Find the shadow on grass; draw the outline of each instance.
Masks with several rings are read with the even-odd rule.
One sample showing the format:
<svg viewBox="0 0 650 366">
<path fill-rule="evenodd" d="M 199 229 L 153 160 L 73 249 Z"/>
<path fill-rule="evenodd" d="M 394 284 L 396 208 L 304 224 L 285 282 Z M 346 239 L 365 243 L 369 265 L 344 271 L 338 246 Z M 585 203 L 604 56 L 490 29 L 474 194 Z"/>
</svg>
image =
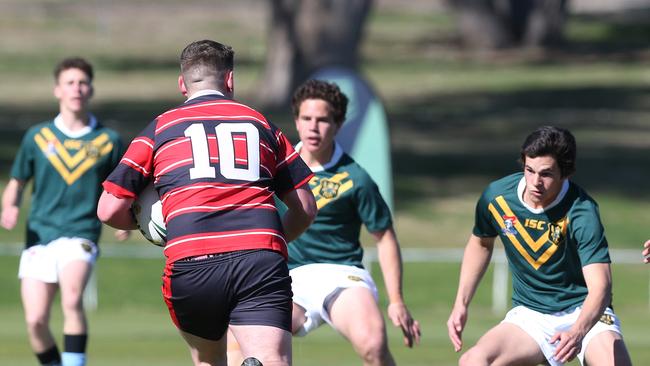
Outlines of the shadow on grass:
<svg viewBox="0 0 650 366">
<path fill-rule="evenodd" d="M 606 191 L 630 197 L 649 196 L 644 188 L 650 176 L 650 102 L 650 88 L 621 87 L 606 88 L 573 88 L 530 90 L 502 93 L 465 93 L 422 97 L 389 110 L 393 151 L 393 169 L 396 181 L 396 197 L 403 202 L 422 200 L 423 196 L 451 196 L 463 193 L 462 189 L 481 190 L 487 182 L 520 169 L 518 163 L 520 145 L 527 134 L 539 126 L 549 124 L 566 127 L 576 135 L 578 146 L 578 170 L 574 179 L 590 191 Z M 454 184 L 441 184 L 438 190 L 424 188 L 418 189 L 406 183 L 410 180 L 417 182 L 427 182 L 428 177 L 432 184 L 448 181 Z"/>
<path fill-rule="evenodd" d="M 503 93 L 464 93 L 426 96 L 405 102 L 388 109 L 393 149 L 393 168 L 396 184 L 395 198 L 402 204 L 416 203 L 424 198 L 459 195 L 471 191 L 479 192 L 488 181 L 520 169 L 517 162 L 519 147 L 525 136 L 536 127 L 545 124 L 554 124 L 571 129 L 578 139 L 578 172 L 574 179 L 590 190 L 608 191 L 631 197 L 647 197 L 650 193 L 644 190 L 650 175 L 650 87 L 621 87 L 543 89 L 527 90 Z M 150 102 L 130 101 L 96 104 L 93 110 L 104 124 L 117 130 L 127 143 L 160 112 L 177 105 L 179 100 L 163 100 Z M 51 118 L 55 112 L 51 109 L 23 108 L 1 105 L 3 112 L 0 118 L 0 170 L 6 175 L 24 131 L 34 123 Z M 267 116 L 295 142 L 296 136 L 289 113 L 273 112 Z"/>
</svg>

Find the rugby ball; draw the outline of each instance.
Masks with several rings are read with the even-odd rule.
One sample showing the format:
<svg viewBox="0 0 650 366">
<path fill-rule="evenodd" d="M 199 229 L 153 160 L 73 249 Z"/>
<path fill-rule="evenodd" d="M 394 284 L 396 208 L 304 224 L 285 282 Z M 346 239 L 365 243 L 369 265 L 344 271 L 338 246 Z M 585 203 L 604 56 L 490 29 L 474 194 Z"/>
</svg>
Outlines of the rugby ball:
<svg viewBox="0 0 650 366">
<path fill-rule="evenodd" d="M 166 237 L 167 233 L 162 212 L 162 205 L 158 193 L 153 186 L 153 184 L 150 184 L 141 191 L 136 200 L 132 204 L 131 209 L 133 216 L 142 235 L 150 242 L 155 245 L 163 247 L 166 245 Z"/>
</svg>

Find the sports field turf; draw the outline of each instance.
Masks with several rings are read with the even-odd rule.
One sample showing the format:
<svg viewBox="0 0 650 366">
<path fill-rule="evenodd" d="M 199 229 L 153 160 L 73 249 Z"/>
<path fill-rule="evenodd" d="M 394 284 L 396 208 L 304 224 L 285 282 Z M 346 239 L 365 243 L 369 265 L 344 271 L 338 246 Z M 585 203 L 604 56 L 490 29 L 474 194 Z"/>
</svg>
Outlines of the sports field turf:
<svg viewBox="0 0 650 366">
<path fill-rule="evenodd" d="M 98 266 L 99 300 L 98 310 L 90 312 L 91 335 L 89 349 L 89 364 L 95 366 L 134 365 L 174 365 L 189 364 L 189 353 L 170 320 L 159 290 L 162 259 L 135 259 L 101 258 Z M 414 316 L 421 322 L 423 333 L 421 345 L 410 350 L 401 344 L 401 336 L 395 327 L 389 326 L 390 346 L 398 363 L 402 365 L 454 365 L 457 359 L 447 338 L 445 325 L 455 291 L 458 264 L 409 264 L 405 267 L 406 285 L 406 299 Z M 650 317 L 648 309 L 648 269 L 642 266 L 614 265 L 616 310 L 622 321 L 628 347 L 635 365 L 650 365 L 650 350 L 647 337 L 650 326 Z M 0 284 L 0 311 L 3 315 L 3 322 L 0 328 L 0 364 L 13 366 L 34 365 L 34 358 L 28 348 L 19 303 L 16 273 L 18 257 L 0 257 L 0 278 L 4 279 Z M 295 365 L 359 365 L 358 360 L 347 341 L 324 325 L 304 339 L 294 339 Z M 470 345 L 486 330 L 501 319 L 501 314 L 492 314 L 490 296 L 491 273 L 489 271 L 471 308 L 469 325 L 465 333 L 465 341 Z M 56 334 L 60 334 L 61 320 L 58 305 L 54 310 L 52 323 Z M 382 294 L 382 307 L 386 306 Z M 150 245 L 142 243 L 128 245 Z"/>
<path fill-rule="evenodd" d="M 647 11 L 626 12 L 615 16 L 576 15 L 569 18 L 567 45 L 547 53 L 506 51 L 496 55 L 475 55 L 456 46 L 453 36 L 453 18 L 427 0 L 378 1 L 367 25 L 360 69 L 384 100 L 390 124 L 395 189 L 396 227 L 403 247 L 434 248 L 458 248 L 464 245 L 471 228 L 473 207 L 481 190 L 489 181 L 518 169 L 517 152 L 524 134 L 540 124 L 556 124 L 572 129 L 578 140 L 578 174 L 573 178 L 590 192 L 599 203 L 611 248 L 639 250 L 642 242 L 650 236 L 650 101 L 649 25 Z M 180 2 L 169 0 L 151 2 L 127 0 L 92 2 L 81 0 L 7 0 L 0 2 L 0 79 L 0 173 L 4 181 L 22 134 L 31 125 L 51 117 L 57 107 L 51 94 L 51 67 L 61 57 L 74 54 L 88 57 L 96 66 L 96 94 L 92 108 L 104 123 L 119 130 L 127 141 L 160 111 L 180 103 L 181 95 L 175 90 L 178 52 L 188 41 L 211 37 L 233 45 L 236 51 L 236 97 L 253 104 L 265 54 L 266 2 L 197 0 Z M 189 365 L 187 349 L 171 323 L 159 292 L 162 259 L 112 258 L 105 256 L 98 261 L 99 308 L 90 314 L 89 364 L 93 366 L 138 365 Z M 405 267 L 405 298 L 414 316 L 423 324 L 422 345 L 412 350 L 404 348 L 399 332 L 389 325 L 390 346 L 399 365 L 455 365 L 457 359 L 447 338 L 446 323 L 457 283 L 458 263 L 408 263 Z M 614 303 L 635 365 L 650 365 L 650 265 L 614 264 Z M 0 255 L 0 366 L 35 365 L 24 328 L 16 278 L 18 257 Z M 359 365 L 351 347 L 337 334 L 324 326 L 305 339 L 294 340 L 295 365 Z M 491 313 L 491 272 L 487 273 L 471 309 L 465 340 L 469 345 L 504 315 Z M 271 119 L 295 139 L 288 110 L 268 113 Z M 0 232 L 0 245 L 22 241 L 23 222 L 16 230 Z M 61 318 L 58 306 L 52 311 L 54 332 L 60 337 Z M 111 250 L 148 246 L 136 235 L 125 245 Z M 160 21 L 175 13 L 174 27 Z M 375 276 L 383 296 L 380 276 Z M 109 234 L 101 242 L 113 242 Z"/>
</svg>

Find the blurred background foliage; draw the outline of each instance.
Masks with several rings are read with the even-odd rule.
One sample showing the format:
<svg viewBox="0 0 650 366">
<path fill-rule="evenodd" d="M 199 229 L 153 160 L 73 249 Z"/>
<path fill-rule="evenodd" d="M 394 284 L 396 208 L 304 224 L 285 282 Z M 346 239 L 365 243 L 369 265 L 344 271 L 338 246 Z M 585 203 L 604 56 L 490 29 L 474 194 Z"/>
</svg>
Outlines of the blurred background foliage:
<svg viewBox="0 0 650 366">
<path fill-rule="evenodd" d="M 650 163 L 650 2 L 645 0 L 529 0 L 523 1 L 489 0 L 425 1 L 421 0 L 353 1 L 359 28 L 358 40 L 345 39 L 355 31 L 334 32 L 351 18 L 336 16 L 350 1 L 281 0 L 265 1 L 162 1 L 1 0 L 0 9 L 0 170 L 6 175 L 23 132 L 31 125 L 52 117 L 57 109 L 52 93 L 51 67 L 64 56 L 84 55 L 96 65 L 94 111 L 104 123 L 120 131 L 127 142 L 158 113 L 183 101 L 176 87 L 178 53 L 188 42 L 208 37 L 232 45 L 236 52 L 236 97 L 259 108 L 296 140 L 285 94 L 314 69 L 332 63 L 354 67 L 371 83 L 384 102 L 390 125 L 395 188 L 397 228 L 404 246 L 444 247 L 463 246 L 471 228 L 474 202 L 484 186 L 491 180 L 517 170 L 518 147 L 527 133 L 541 124 L 555 124 L 573 130 L 579 143 L 578 171 L 574 178 L 599 201 L 610 241 L 616 247 L 638 247 L 649 231 L 647 180 Z M 478 42 L 480 37 L 488 38 L 494 27 L 520 35 L 502 36 L 502 41 Z M 537 30 L 550 30 L 553 36 L 527 36 L 523 23 Z M 23 233 L 15 229 L 6 239 L 19 241 Z M 543 15 L 551 19 L 546 27 L 536 24 Z M 267 95 L 284 93 L 285 97 L 271 98 Z"/>
</svg>

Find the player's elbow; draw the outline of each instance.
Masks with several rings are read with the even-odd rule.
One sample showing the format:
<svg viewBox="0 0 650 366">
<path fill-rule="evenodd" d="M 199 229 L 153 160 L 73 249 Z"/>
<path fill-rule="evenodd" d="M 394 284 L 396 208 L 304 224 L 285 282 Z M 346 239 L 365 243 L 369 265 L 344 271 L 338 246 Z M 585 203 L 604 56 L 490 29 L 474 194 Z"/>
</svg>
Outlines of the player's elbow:
<svg viewBox="0 0 650 366">
<path fill-rule="evenodd" d="M 97 216 L 100 221 L 105 224 L 110 224 L 114 216 L 114 213 L 112 212 L 104 205 L 99 204 L 97 208 Z"/>
<path fill-rule="evenodd" d="M 118 229 L 130 230 L 133 229 L 133 221 L 130 216 L 128 210 L 130 206 L 130 200 L 120 199 L 106 192 L 103 192 L 98 203 L 97 210 L 97 218 L 103 223 Z"/>
<path fill-rule="evenodd" d="M 309 223 L 306 225 L 310 225 L 315 219 L 318 212 L 318 209 L 315 201 L 313 197 L 313 195 L 310 201 L 309 199 L 308 202 L 304 204 L 304 210 L 306 221 Z"/>
</svg>

